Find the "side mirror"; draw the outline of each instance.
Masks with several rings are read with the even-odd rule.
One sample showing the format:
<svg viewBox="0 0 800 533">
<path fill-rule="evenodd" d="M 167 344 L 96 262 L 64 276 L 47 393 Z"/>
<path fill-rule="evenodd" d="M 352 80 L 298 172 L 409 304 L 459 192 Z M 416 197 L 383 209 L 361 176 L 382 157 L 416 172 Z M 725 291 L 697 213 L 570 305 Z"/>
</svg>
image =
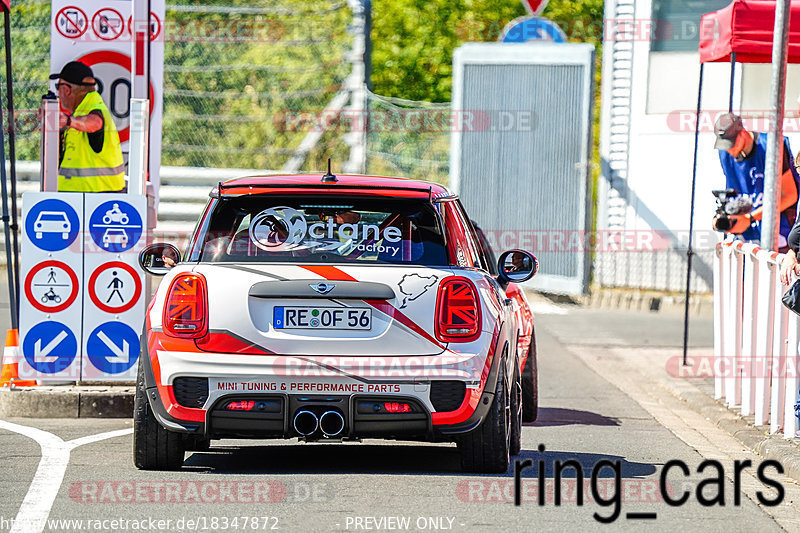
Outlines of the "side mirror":
<svg viewBox="0 0 800 533">
<path fill-rule="evenodd" d="M 138 261 L 142 269 L 150 274 L 157 276 L 162 276 L 168 273 L 180 260 L 180 252 L 174 245 L 163 243 L 155 243 L 144 248 L 139 254 Z"/>
<path fill-rule="evenodd" d="M 507 251 L 500 255 L 498 262 L 498 281 L 503 287 L 507 286 L 509 282 L 520 283 L 529 280 L 537 273 L 539 266 L 538 260 L 533 255 L 526 251 L 520 250 Z"/>
</svg>

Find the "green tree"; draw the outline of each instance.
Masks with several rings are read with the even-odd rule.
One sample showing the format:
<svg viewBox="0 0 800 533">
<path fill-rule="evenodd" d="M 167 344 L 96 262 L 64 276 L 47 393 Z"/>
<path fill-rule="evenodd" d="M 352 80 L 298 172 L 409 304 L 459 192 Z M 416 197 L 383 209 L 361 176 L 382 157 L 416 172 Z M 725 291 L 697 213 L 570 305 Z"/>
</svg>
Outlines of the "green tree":
<svg viewBox="0 0 800 533">
<path fill-rule="evenodd" d="M 469 0 L 458 2 L 447 0 L 374 0 L 372 7 L 373 20 L 372 41 L 373 45 L 372 66 L 373 91 L 380 95 L 435 102 L 447 102 L 451 99 L 452 75 L 452 58 L 454 50 L 465 42 L 496 42 L 507 22 L 527 14 L 519 0 Z M 590 42 L 599 47 L 602 35 L 603 0 L 551 0 L 542 15 L 557 22 L 572 42 Z"/>
</svg>

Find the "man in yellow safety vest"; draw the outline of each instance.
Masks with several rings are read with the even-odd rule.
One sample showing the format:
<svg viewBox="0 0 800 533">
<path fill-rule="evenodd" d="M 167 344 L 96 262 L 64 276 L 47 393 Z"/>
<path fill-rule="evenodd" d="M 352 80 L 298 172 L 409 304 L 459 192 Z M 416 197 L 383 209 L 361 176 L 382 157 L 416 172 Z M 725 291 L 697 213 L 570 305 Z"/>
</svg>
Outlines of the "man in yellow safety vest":
<svg viewBox="0 0 800 533">
<path fill-rule="evenodd" d="M 125 190 L 124 163 L 118 133 L 111 116 L 99 93 L 95 90 L 96 82 L 91 68 L 77 60 L 66 64 L 59 73 L 50 75 L 50 79 L 58 79 L 56 86 L 62 110 L 60 117 L 61 134 L 58 191 L 75 192 L 121 192 Z"/>
</svg>

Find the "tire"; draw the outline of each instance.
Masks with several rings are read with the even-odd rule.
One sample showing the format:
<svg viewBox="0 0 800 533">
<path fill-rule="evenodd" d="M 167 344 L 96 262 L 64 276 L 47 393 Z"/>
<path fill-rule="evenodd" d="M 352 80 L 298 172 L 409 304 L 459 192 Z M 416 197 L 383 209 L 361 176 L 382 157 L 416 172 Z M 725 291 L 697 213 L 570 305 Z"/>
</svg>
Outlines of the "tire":
<svg viewBox="0 0 800 533">
<path fill-rule="evenodd" d="M 144 381 L 143 363 L 140 358 L 137 376 L 137 384 L 134 403 L 134 422 L 133 441 L 134 463 L 137 468 L 145 470 L 177 470 L 182 466 L 185 452 L 183 435 L 166 430 L 158 423 L 147 399 Z"/>
<path fill-rule="evenodd" d="M 525 422 L 532 422 L 536 420 L 538 415 L 538 370 L 535 331 L 532 333 L 530 346 L 527 359 L 522 371 L 522 375 L 521 379 L 522 385 L 522 420 Z"/>
<path fill-rule="evenodd" d="M 510 395 L 511 415 L 510 442 L 509 452 L 511 456 L 515 456 L 519 455 L 521 448 L 522 414 L 522 387 L 518 364 L 515 362 L 515 370 L 513 384 L 513 388 Z"/>
<path fill-rule="evenodd" d="M 510 464 L 510 428 L 511 422 L 510 399 L 505 380 L 505 363 L 501 361 L 500 371 L 493 401 L 486 418 L 480 426 L 462 437 L 458 444 L 461 455 L 461 464 L 464 471 L 483 473 L 506 473 Z"/>
</svg>

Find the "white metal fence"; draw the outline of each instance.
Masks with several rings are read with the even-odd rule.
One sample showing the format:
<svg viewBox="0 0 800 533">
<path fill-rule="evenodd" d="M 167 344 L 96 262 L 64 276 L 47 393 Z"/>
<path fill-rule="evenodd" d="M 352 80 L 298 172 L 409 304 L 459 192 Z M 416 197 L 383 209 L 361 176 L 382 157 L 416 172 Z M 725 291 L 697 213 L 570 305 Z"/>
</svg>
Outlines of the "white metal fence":
<svg viewBox="0 0 800 533">
<path fill-rule="evenodd" d="M 755 426 L 769 425 L 770 434 L 782 431 L 784 438 L 794 438 L 799 425 L 794 410 L 800 380 L 798 380 L 800 317 L 783 307 L 781 299 L 786 287 L 781 284 L 778 278 L 781 255 L 741 242 L 726 242 L 718 245 L 714 260 L 714 354 L 715 398 L 724 400 L 729 407 L 739 407 L 742 416 L 754 416 Z"/>
</svg>

